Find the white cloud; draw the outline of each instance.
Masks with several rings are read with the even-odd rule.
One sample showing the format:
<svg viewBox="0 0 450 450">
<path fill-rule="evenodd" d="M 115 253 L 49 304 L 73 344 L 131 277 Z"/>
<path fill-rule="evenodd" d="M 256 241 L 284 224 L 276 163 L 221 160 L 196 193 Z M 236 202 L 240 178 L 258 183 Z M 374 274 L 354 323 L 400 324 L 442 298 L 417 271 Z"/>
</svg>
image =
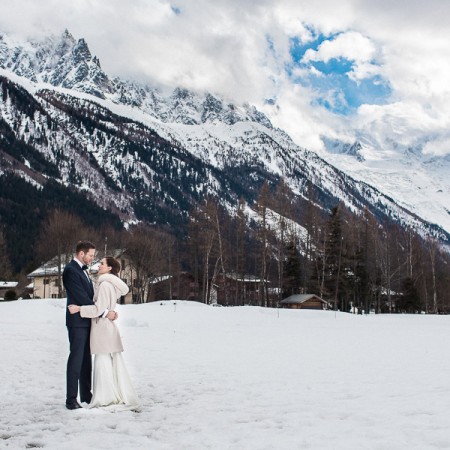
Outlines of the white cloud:
<svg viewBox="0 0 450 450">
<path fill-rule="evenodd" d="M 382 74 L 383 72 L 380 66 L 376 64 L 372 64 L 368 62 L 359 62 L 353 66 L 352 70 L 348 74 L 349 78 L 356 82 L 369 78 L 373 78 L 374 76 Z"/>
<path fill-rule="evenodd" d="M 300 145 L 320 148 L 320 134 L 342 132 L 350 133 L 353 126 L 368 127 L 378 133 L 394 133 L 406 141 L 423 138 L 426 133 L 442 135 L 449 126 L 450 108 L 450 86 L 447 79 L 450 68 L 450 30 L 448 26 L 450 3 L 440 0 L 405 0 L 393 1 L 349 0 L 336 6 L 335 0 L 216 0 L 178 1 L 156 0 L 110 1 L 90 0 L 1 0 L 0 30 L 23 37 L 62 32 L 66 28 L 77 38 L 85 37 L 93 54 L 99 57 L 103 68 L 110 74 L 135 79 L 159 86 L 174 87 L 178 85 L 220 93 L 242 101 L 246 100 L 262 108 L 265 98 L 276 98 L 279 108 L 272 119 L 278 124 L 284 124 Z M 355 61 L 351 78 L 356 81 L 376 75 L 388 80 L 392 89 L 393 105 L 361 107 L 355 117 L 348 121 L 311 104 L 313 93 L 294 84 L 285 74 L 285 67 L 291 63 L 290 38 L 296 36 L 305 43 L 311 41 L 315 33 L 338 34 L 334 41 L 324 42 L 317 52 L 310 51 L 305 58 L 326 61 L 333 57 L 344 57 Z M 380 65 L 371 64 L 374 57 Z"/>
<path fill-rule="evenodd" d="M 380 73 L 380 69 L 378 65 L 371 62 L 375 60 L 378 52 L 373 42 L 368 38 L 357 32 L 352 31 L 343 33 L 332 39 L 326 40 L 320 44 L 317 50 L 312 49 L 308 49 L 302 59 L 301 63 L 308 63 L 312 61 L 322 61 L 327 64 L 331 59 L 344 59 L 354 62 L 352 68 L 348 73 L 349 78 L 355 81 L 359 81 L 366 78 L 370 78 Z"/>
<path fill-rule="evenodd" d="M 312 31 L 306 27 L 304 23 L 296 16 L 292 14 L 290 10 L 280 5 L 275 5 L 274 10 L 274 16 L 281 28 L 285 32 L 287 36 L 292 37 L 296 37 L 303 43 L 311 42 L 314 38 Z"/>
<path fill-rule="evenodd" d="M 307 50 L 303 58 L 303 62 L 316 61 L 322 61 L 326 63 L 331 59 L 336 58 L 336 59 L 343 58 L 353 61 L 363 63 L 372 60 L 376 54 L 375 46 L 371 40 L 357 32 L 352 31 L 340 34 L 335 38 L 331 40 L 326 40 L 319 46 L 317 51 L 312 49 Z"/>
<path fill-rule="evenodd" d="M 440 156 L 444 156 L 450 154 L 450 135 L 448 135 L 431 141 L 426 143 L 423 150 L 423 153 L 433 155 Z"/>
<path fill-rule="evenodd" d="M 278 94 L 276 106 L 264 105 L 260 108 L 271 117 L 273 124 L 278 127 L 287 131 L 294 140 L 302 146 L 314 151 L 321 152 L 324 148 L 321 136 L 326 135 L 336 137 L 336 128 L 342 128 L 342 119 L 334 115 L 324 108 L 317 108 L 312 106 L 313 94 L 305 87 L 298 85 L 291 85 L 287 83 L 283 83 Z"/>
</svg>

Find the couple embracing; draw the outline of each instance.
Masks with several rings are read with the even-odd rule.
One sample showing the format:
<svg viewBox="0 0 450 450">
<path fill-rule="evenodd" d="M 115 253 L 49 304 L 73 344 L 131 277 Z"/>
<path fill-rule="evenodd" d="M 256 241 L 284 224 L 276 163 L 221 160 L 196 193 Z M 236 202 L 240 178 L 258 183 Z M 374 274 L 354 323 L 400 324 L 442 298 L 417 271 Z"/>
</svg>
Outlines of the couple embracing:
<svg viewBox="0 0 450 450">
<path fill-rule="evenodd" d="M 75 256 L 63 271 L 63 282 L 67 295 L 66 323 L 70 346 L 70 352 L 67 364 L 67 378 L 66 409 L 73 410 L 83 407 L 77 401 L 79 384 L 81 403 L 86 402 L 89 408 L 96 407 L 108 407 L 114 410 L 139 410 L 138 400 L 122 358 L 123 346 L 115 321 L 118 315 L 115 310 L 117 299 L 128 293 L 128 286 L 119 278 L 120 264 L 114 257 L 105 257 L 100 261 L 98 282 L 95 288 L 89 276 L 85 271 L 92 262 L 95 255 L 95 245 L 88 241 L 81 241 L 77 243 Z M 91 355 L 95 353 L 93 383 L 92 387 L 92 359 Z"/>
</svg>

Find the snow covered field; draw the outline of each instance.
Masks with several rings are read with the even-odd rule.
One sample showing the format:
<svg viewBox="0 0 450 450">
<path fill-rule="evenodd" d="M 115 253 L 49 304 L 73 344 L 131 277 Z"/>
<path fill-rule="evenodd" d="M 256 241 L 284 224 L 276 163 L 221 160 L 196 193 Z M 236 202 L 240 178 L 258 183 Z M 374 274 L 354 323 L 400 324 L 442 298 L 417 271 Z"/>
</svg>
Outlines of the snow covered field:
<svg viewBox="0 0 450 450">
<path fill-rule="evenodd" d="M 119 306 L 119 324 L 124 341 L 126 362 L 143 406 L 142 412 L 113 413 L 102 410 L 65 410 L 65 373 L 68 343 L 64 322 L 65 300 L 29 300 L 0 303 L 0 448 L 41 448 L 50 449 L 107 448 L 190 449 L 287 449 L 450 449 L 450 316 L 400 315 L 356 316 L 335 312 L 278 310 L 253 307 L 217 308 L 196 303 L 174 302 Z"/>
</svg>

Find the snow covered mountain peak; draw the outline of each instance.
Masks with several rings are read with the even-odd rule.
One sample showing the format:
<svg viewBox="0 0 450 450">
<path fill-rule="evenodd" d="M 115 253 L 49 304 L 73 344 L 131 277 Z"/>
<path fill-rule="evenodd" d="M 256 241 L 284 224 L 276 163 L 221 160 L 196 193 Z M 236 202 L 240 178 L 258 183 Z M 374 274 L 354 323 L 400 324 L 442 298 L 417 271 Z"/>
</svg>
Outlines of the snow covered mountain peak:
<svg viewBox="0 0 450 450">
<path fill-rule="evenodd" d="M 4 34 L 0 34 L 0 60 L 1 66 L 36 83 L 47 83 L 57 87 L 78 90 L 102 98 L 108 93 L 112 93 L 112 84 L 108 77 L 101 69 L 98 58 L 92 56 L 87 43 L 83 38 L 76 40 L 66 29 L 61 35 L 48 37 L 41 41 L 19 42 L 14 41 Z"/>
<path fill-rule="evenodd" d="M 392 198 L 400 205 L 430 222 L 438 224 L 446 230 L 450 230 L 450 180 L 448 176 L 450 172 L 450 156 L 427 155 L 423 150 L 427 141 L 418 142 L 414 145 L 404 143 L 391 137 L 377 138 L 361 132 L 357 140 L 351 143 L 323 138 L 326 150 L 321 156 L 328 162 L 358 180 L 364 181 L 373 186 Z"/>
<path fill-rule="evenodd" d="M 1 112 L 8 120 L 8 125 L 16 134 L 17 138 L 34 145 L 38 151 L 49 156 L 57 163 L 61 183 L 71 183 L 77 170 L 83 170 L 95 160 L 94 171 L 107 167 L 107 172 L 99 174 L 105 179 L 102 190 L 113 184 L 121 191 L 113 201 L 129 215 L 133 215 L 129 202 L 139 190 L 162 189 L 162 181 L 156 181 L 162 169 L 172 175 L 171 184 L 181 176 L 166 162 L 163 169 L 158 164 L 167 156 L 174 163 L 169 151 L 177 152 L 179 170 L 186 165 L 187 158 L 192 158 L 187 176 L 192 198 L 200 192 L 214 191 L 218 198 L 224 198 L 224 192 L 230 193 L 231 200 L 245 191 L 249 197 L 255 196 L 255 187 L 268 179 L 275 183 L 282 176 L 294 193 L 303 198 L 308 184 L 314 183 L 326 209 L 340 200 L 355 212 L 371 206 L 375 214 L 392 218 L 409 226 L 420 227 L 422 219 L 445 229 L 450 232 L 449 208 L 442 208 L 442 201 L 430 208 L 422 200 L 414 202 L 414 198 L 402 194 L 411 189 L 411 180 L 391 176 L 382 154 L 371 146 L 365 137 L 352 143 L 328 140 L 327 157 L 323 159 L 298 145 L 282 130 L 273 127 L 268 117 L 249 104 L 236 105 L 233 101 L 211 93 L 198 93 L 177 86 L 169 95 L 164 95 L 156 88 L 108 76 L 102 69 L 98 58 L 92 55 L 85 39 L 75 39 L 66 29 L 60 36 L 52 36 L 38 42 L 18 42 L 0 33 L 0 67 L 6 72 L 33 81 L 36 85 L 31 101 L 44 108 L 56 127 L 61 126 L 59 140 L 52 141 L 54 133 L 49 129 L 41 142 L 29 133 L 23 123 L 36 128 L 39 120 L 39 131 L 45 130 L 47 123 L 40 117 L 23 116 L 23 111 L 13 111 L 6 102 Z M 72 148 L 72 136 L 66 133 L 65 122 L 77 127 L 79 144 Z M 61 142 L 66 142 L 65 159 L 58 161 Z M 85 153 L 71 166 L 71 162 L 80 146 Z M 88 127 L 82 125 L 87 110 L 91 116 Z M 151 198 L 142 208 L 154 208 Z M 230 185 L 239 186 L 238 191 L 231 194 Z M 444 187 L 440 195 L 443 199 L 448 191 Z M 132 185 L 132 192 L 125 192 L 127 184 Z M 139 187 L 130 175 L 139 178 Z M 177 202 L 166 198 L 171 207 Z M 440 188 L 437 183 L 432 186 L 437 192 Z M 158 191 L 154 197 L 167 195 Z M 421 178 L 413 173 L 414 182 Z M 98 173 L 91 178 L 100 179 Z M 420 183 L 427 184 L 426 177 Z"/>
<path fill-rule="evenodd" d="M 334 154 L 340 154 L 352 156 L 357 160 L 361 162 L 365 160 L 362 151 L 364 146 L 358 141 L 351 143 L 346 143 L 336 139 L 335 140 L 322 136 L 321 138 L 325 145 L 327 152 Z"/>
<path fill-rule="evenodd" d="M 112 79 L 102 70 L 99 59 L 91 54 L 87 42 L 82 38 L 76 40 L 67 29 L 60 35 L 48 37 L 41 41 L 25 42 L 15 42 L 4 34 L 0 34 L 0 66 L 37 83 L 42 82 L 51 84 L 52 86 L 70 89 L 89 94 L 102 99 L 108 99 L 116 103 L 136 107 L 165 123 L 179 123 L 187 125 L 196 125 L 218 121 L 230 125 L 243 121 L 257 122 L 272 128 L 270 120 L 253 106 L 246 104 L 239 106 L 216 95 L 209 93 L 201 93 L 193 92 L 177 86 L 169 96 L 163 96 L 157 89 L 116 78 Z"/>
</svg>

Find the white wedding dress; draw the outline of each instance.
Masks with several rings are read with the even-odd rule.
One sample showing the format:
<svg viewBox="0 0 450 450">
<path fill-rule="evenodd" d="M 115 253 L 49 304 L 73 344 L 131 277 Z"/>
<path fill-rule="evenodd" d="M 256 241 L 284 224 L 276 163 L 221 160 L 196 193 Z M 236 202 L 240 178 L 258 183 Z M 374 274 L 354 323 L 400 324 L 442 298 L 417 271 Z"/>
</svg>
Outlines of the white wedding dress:
<svg viewBox="0 0 450 450">
<path fill-rule="evenodd" d="M 123 347 L 119 331 L 115 322 L 100 317 L 105 310 L 114 311 L 116 307 L 116 301 L 121 295 L 126 295 L 129 290 L 128 286 L 117 276 L 107 273 L 99 275 L 94 297 L 94 305 L 81 305 L 80 316 L 92 318 L 90 342 L 91 352 L 95 355 L 93 375 L 93 396 L 88 406 L 90 408 L 100 408 L 112 411 L 134 410 L 139 412 L 140 408 L 138 399 L 122 357 Z"/>
<path fill-rule="evenodd" d="M 101 353 L 95 355 L 93 377 L 93 396 L 88 408 L 95 408 L 100 407 L 107 410 L 114 411 L 122 411 L 129 410 L 140 411 L 139 401 L 124 363 L 122 353 Z"/>
</svg>

